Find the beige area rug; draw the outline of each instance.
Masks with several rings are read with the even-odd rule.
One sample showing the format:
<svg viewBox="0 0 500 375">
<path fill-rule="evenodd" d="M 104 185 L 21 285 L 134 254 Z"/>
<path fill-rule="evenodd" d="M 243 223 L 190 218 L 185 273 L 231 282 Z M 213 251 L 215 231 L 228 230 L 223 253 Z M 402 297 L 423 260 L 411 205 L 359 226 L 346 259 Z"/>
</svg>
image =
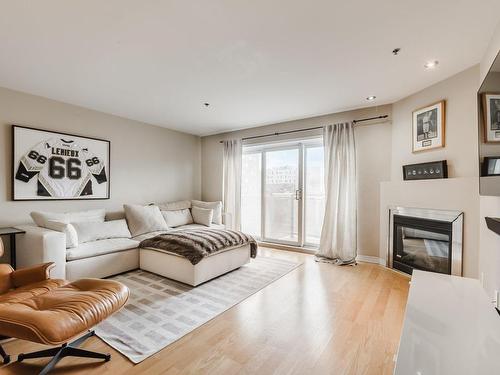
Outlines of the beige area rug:
<svg viewBox="0 0 500 375">
<path fill-rule="evenodd" d="M 192 287 L 142 270 L 132 271 L 112 278 L 128 286 L 131 292 L 130 298 L 124 308 L 96 327 L 96 334 L 108 344 L 123 354 L 133 362 L 138 363 L 179 339 L 296 268 L 300 263 L 268 257 L 258 256 L 249 263 L 236 270 L 196 287 Z"/>
</svg>

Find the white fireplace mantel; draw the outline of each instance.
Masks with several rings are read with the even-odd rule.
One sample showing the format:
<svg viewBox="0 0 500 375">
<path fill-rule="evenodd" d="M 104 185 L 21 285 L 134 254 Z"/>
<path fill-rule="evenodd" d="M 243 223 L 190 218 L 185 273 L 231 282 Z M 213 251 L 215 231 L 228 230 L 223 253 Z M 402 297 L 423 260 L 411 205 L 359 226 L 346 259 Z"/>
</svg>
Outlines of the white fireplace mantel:
<svg viewBox="0 0 500 375">
<path fill-rule="evenodd" d="M 381 182 L 380 187 L 380 195 L 379 256 L 380 260 L 386 260 L 389 244 L 390 217 L 389 208 L 400 207 L 420 208 L 449 211 L 451 216 L 456 212 L 464 212 L 463 241 L 463 276 L 478 278 L 478 261 L 479 227 L 478 221 L 479 215 L 479 193 L 478 178 L 453 178 L 438 180 L 406 181 L 397 181 Z"/>
</svg>

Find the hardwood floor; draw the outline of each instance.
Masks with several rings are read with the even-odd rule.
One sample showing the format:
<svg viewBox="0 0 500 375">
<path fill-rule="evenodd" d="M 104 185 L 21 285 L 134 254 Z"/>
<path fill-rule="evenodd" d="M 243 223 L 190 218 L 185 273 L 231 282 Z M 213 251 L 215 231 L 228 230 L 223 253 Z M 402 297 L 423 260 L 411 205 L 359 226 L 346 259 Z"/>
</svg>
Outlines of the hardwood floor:
<svg viewBox="0 0 500 375">
<path fill-rule="evenodd" d="M 87 359 L 64 358 L 57 366 L 52 374 L 113 374 L 117 375 L 146 374 L 327 374 L 393 374 L 393 357 L 397 350 L 409 285 L 407 277 L 374 264 L 360 263 L 356 266 L 340 267 L 324 263 L 316 263 L 312 255 L 260 248 L 263 255 L 305 262 L 301 266 L 188 335 L 139 364 L 135 365 L 96 337 L 90 339 L 81 347 L 90 350 L 112 353 L 112 360 L 106 363 Z M 36 374 L 48 360 L 27 360 L 22 363 L 14 363 L 0 368 L 0 374 Z M 40 350 L 43 346 L 19 340 L 13 340 L 4 344 L 5 350 L 15 358 L 21 352 Z"/>
</svg>

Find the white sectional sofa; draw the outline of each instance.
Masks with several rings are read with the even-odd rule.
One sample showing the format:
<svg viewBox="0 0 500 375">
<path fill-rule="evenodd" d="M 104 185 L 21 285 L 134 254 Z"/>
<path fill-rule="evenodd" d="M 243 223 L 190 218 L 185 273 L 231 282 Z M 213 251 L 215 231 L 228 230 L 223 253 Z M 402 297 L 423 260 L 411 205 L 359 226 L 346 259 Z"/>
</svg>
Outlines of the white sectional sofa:
<svg viewBox="0 0 500 375">
<path fill-rule="evenodd" d="M 114 229 L 107 239 L 106 233 L 94 236 L 90 233 L 79 232 L 81 238 L 85 237 L 88 241 L 75 244 L 76 240 L 64 225 L 74 223 L 70 227 L 77 232 L 82 228 L 93 227 L 86 220 L 101 220 L 101 218 L 90 217 L 96 210 L 77 213 L 60 214 L 38 213 L 44 215 L 45 222 L 32 213 L 32 217 L 39 224 L 54 227 L 54 222 L 63 224 L 56 226 L 57 230 L 40 227 L 35 224 L 16 226 L 27 232 L 17 238 L 17 266 L 20 268 L 46 262 L 55 262 L 55 269 L 51 272 L 52 277 L 73 280 L 88 277 L 101 278 L 140 268 L 166 276 L 193 285 L 197 285 L 216 276 L 239 267 L 249 261 L 250 257 L 249 245 L 206 258 L 194 267 L 184 258 L 170 254 L 161 254 L 153 249 L 139 249 L 138 245 L 143 239 L 152 237 L 158 234 L 188 229 L 223 228 L 222 219 L 222 206 L 220 202 L 183 201 L 157 205 L 166 222 L 156 224 L 158 230 L 148 231 L 149 228 L 155 229 L 155 224 L 146 219 L 142 221 L 124 215 L 128 220 L 105 221 L 102 213 L 102 223 L 95 223 L 93 231 L 97 232 L 107 226 Z M 213 207 L 215 213 L 205 225 L 192 222 L 191 205 L 198 207 Z M 169 226 L 170 221 L 176 227 Z M 122 228 L 125 224 L 128 228 Z M 73 246 L 67 246 L 71 242 Z"/>
</svg>

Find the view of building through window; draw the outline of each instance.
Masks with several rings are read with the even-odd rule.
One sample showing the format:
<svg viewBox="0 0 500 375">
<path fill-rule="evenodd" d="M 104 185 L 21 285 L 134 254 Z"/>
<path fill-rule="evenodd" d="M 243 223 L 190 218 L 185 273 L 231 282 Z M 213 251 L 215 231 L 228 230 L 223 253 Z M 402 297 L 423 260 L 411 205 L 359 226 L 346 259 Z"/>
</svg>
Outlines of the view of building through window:
<svg viewBox="0 0 500 375">
<path fill-rule="evenodd" d="M 264 233 L 265 239 L 281 242 L 298 242 L 299 238 L 299 195 L 297 192 L 299 189 L 299 149 L 295 147 L 281 150 L 270 150 L 265 152 L 265 193 L 264 200 L 265 220 Z"/>
<path fill-rule="evenodd" d="M 244 148 L 242 167 L 242 230 L 251 234 L 265 241 L 302 246 L 318 246 L 323 219 L 325 202 L 323 156 L 323 147 L 320 139 L 313 139 L 261 146 L 252 145 Z"/>
</svg>

